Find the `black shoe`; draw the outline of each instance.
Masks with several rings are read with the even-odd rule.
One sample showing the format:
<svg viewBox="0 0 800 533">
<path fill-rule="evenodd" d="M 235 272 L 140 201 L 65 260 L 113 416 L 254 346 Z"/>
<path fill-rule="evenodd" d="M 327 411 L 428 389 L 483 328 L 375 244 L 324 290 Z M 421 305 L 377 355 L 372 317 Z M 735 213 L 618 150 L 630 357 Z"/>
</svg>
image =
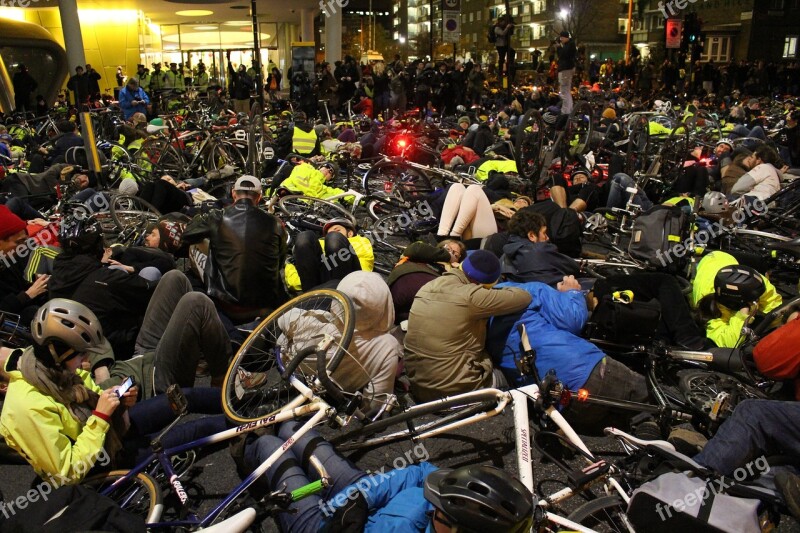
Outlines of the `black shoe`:
<svg viewBox="0 0 800 533">
<path fill-rule="evenodd" d="M 674 445 L 677 451 L 689 457 L 694 456 L 702 450 L 708 441 L 705 436 L 691 429 L 683 428 L 674 428 L 671 432 L 667 440 Z"/>
<path fill-rule="evenodd" d="M 775 474 L 775 483 L 778 489 L 781 493 L 783 497 L 787 507 L 794 518 L 800 521 L 800 476 L 783 470 Z"/>
</svg>

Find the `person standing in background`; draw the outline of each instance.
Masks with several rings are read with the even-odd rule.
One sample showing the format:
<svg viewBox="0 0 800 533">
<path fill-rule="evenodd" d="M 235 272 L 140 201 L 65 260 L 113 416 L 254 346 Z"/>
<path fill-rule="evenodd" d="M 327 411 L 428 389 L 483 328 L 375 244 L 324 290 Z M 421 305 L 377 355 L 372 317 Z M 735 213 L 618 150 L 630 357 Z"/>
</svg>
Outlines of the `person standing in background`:
<svg viewBox="0 0 800 533">
<path fill-rule="evenodd" d="M 514 52 L 510 46 L 511 36 L 513 35 L 514 27 L 510 14 L 505 14 L 499 20 L 494 29 L 496 37 L 495 45 L 498 55 L 498 75 L 501 76 L 505 73 L 510 76 L 512 72 L 511 65 Z"/>
<path fill-rule="evenodd" d="M 573 106 L 573 101 L 571 93 L 572 83 L 572 79 L 575 71 L 577 55 L 577 48 L 568 31 L 561 31 L 559 38 L 560 44 L 557 49 L 558 57 L 558 73 L 559 93 L 562 102 L 561 113 L 566 114 L 571 113 Z"/>
<path fill-rule="evenodd" d="M 86 75 L 88 79 L 89 99 L 91 100 L 98 99 L 101 93 L 100 88 L 99 82 L 101 78 L 100 74 L 95 70 L 93 68 L 90 64 L 86 64 Z"/>
<path fill-rule="evenodd" d="M 12 82 L 14 91 L 15 101 L 15 109 L 17 112 L 33 110 L 31 103 L 31 96 L 38 86 L 36 80 L 32 77 L 25 64 L 20 63 L 18 66 L 18 71 L 14 74 Z"/>
</svg>

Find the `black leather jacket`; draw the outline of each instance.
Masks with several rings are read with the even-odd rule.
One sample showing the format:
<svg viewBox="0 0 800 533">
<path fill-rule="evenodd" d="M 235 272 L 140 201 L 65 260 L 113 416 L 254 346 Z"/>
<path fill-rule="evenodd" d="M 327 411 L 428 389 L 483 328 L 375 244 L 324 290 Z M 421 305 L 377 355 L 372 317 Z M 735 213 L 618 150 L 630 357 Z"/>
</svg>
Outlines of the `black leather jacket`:
<svg viewBox="0 0 800 533">
<path fill-rule="evenodd" d="M 205 279 L 208 295 L 214 299 L 233 305 L 249 308 L 275 308 L 287 299 L 280 275 L 287 253 L 287 239 L 285 231 L 279 219 L 259 209 L 249 199 L 241 199 L 232 206 L 197 216 L 188 224 L 183 235 L 183 241 L 192 244 L 208 238 L 210 242 L 209 258 L 206 264 Z"/>
</svg>

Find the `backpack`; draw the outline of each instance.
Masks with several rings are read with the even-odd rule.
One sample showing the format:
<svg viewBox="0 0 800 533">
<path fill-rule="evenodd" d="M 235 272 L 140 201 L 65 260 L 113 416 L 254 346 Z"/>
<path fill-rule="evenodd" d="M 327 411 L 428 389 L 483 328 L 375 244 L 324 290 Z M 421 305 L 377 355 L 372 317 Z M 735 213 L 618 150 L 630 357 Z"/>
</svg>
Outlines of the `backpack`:
<svg viewBox="0 0 800 533">
<path fill-rule="evenodd" d="M 679 272 L 687 264 L 689 257 L 684 245 L 684 241 L 688 233 L 689 225 L 689 217 L 681 207 L 673 206 L 657 205 L 638 217 L 634 222 L 628 251 L 631 257 L 659 270 L 671 273 Z"/>
<path fill-rule="evenodd" d="M 495 24 L 493 24 L 489 26 L 487 38 L 488 38 L 488 42 L 492 44 L 496 43 L 497 37 L 496 33 L 495 32 L 495 28 L 498 26 Z"/>
</svg>

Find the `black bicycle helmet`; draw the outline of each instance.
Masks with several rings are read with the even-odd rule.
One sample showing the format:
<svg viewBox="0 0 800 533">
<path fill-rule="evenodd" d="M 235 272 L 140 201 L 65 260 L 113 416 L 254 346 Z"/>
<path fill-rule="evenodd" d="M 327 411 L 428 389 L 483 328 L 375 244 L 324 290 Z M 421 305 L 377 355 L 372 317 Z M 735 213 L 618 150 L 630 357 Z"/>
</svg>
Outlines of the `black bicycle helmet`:
<svg viewBox="0 0 800 533">
<path fill-rule="evenodd" d="M 59 241 L 63 250 L 67 253 L 73 255 L 101 253 L 103 248 L 103 234 L 102 229 L 98 221 L 87 216 L 85 212 L 77 211 L 62 220 L 59 231 Z"/>
<path fill-rule="evenodd" d="M 356 233 L 357 229 L 354 223 L 350 219 L 344 218 L 334 218 L 329 220 L 324 224 L 323 229 L 323 235 L 327 234 L 328 231 L 332 226 L 339 225 Z"/>
<path fill-rule="evenodd" d="M 766 289 L 763 277 L 754 269 L 741 265 L 732 265 L 719 270 L 715 276 L 714 287 L 716 298 L 719 303 L 731 309 L 737 309 L 745 305 L 758 301 Z"/>
<path fill-rule="evenodd" d="M 101 344 L 104 338 L 100 321 L 90 309 L 83 304 L 72 300 L 57 298 L 48 302 L 38 309 L 31 325 L 31 333 L 36 344 L 40 349 L 34 350 L 35 356 L 48 364 L 54 363 L 59 364 L 75 356 Z"/>
<path fill-rule="evenodd" d="M 530 530 L 533 517 L 533 496 L 522 483 L 503 470 L 492 466 L 472 465 L 453 470 L 449 469 L 441 469 L 432 473 L 426 478 L 424 488 L 424 497 L 458 526 L 459 531 L 464 531 L 484 533 L 492 531 L 517 532 L 526 532 Z"/>
</svg>

